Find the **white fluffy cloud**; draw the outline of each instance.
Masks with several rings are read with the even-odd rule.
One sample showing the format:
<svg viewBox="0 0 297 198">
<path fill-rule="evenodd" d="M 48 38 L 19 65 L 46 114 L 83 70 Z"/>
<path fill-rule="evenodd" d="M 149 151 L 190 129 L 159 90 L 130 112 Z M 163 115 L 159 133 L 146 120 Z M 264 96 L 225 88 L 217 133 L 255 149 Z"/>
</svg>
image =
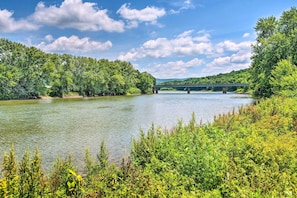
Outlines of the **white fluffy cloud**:
<svg viewBox="0 0 297 198">
<path fill-rule="evenodd" d="M 212 59 L 207 65 L 206 63 L 206 67 L 203 71 L 202 70 L 203 74 L 212 75 L 218 73 L 224 73 L 236 70 L 247 68 L 250 66 L 251 48 L 252 42 L 250 41 L 246 41 L 238 42 L 238 43 L 228 40 L 226 40 L 215 45 L 214 51 L 217 52 L 212 56 L 217 58 Z"/>
<path fill-rule="evenodd" d="M 234 42 L 230 40 L 226 40 L 218 43 L 214 43 L 211 41 L 211 37 L 209 33 L 205 31 L 201 31 L 197 33 L 191 30 L 188 30 L 178 35 L 172 39 L 166 38 L 159 38 L 152 40 L 145 41 L 139 48 L 134 48 L 126 53 L 123 53 L 117 58 L 125 61 L 138 61 L 142 59 L 148 59 L 152 62 L 152 60 L 156 60 L 160 62 L 151 63 L 147 68 L 149 72 L 150 72 L 157 77 L 165 78 L 170 77 L 194 76 L 191 69 L 192 66 L 205 66 L 200 76 L 210 75 L 232 71 L 246 68 L 250 65 L 251 47 L 252 42 L 250 41 Z M 192 61 L 186 62 L 182 60 L 185 58 L 189 58 L 193 57 Z M 176 57 L 180 57 L 181 61 L 170 61 L 170 59 L 176 59 Z M 168 57 L 168 62 L 163 63 L 167 60 Z"/>
<path fill-rule="evenodd" d="M 230 72 L 234 70 L 238 70 L 248 68 L 250 65 L 251 50 L 240 50 L 235 53 L 231 54 L 228 56 L 223 56 L 215 58 L 208 63 L 207 63 L 205 68 L 201 71 L 202 76 L 207 75 L 211 75 L 219 73 L 223 73 Z"/>
<path fill-rule="evenodd" d="M 172 9 L 169 11 L 171 15 L 172 14 L 179 14 L 181 11 L 190 9 L 194 9 L 196 6 L 193 2 L 192 0 L 179 0 L 177 1 L 171 1 L 170 4 L 175 7 L 177 7 L 177 9 Z"/>
<path fill-rule="evenodd" d="M 64 2 L 58 7 L 54 5 L 48 7 L 42 2 L 38 3 L 36 7 L 35 12 L 32 16 L 34 20 L 40 24 L 45 25 L 54 26 L 62 28 L 74 28 L 83 31 L 95 31 L 102 30 L 110 32 L 124 32 L 124 22 L 114 20 L 107 15 L 107 10 L 97 8 L 95 3 L 87 2 L 82 2 L 82 0 L 64 0 Z"/>
<path fill-rule="evenodd" d="M 204 62 L 203 60 L 196 58 L 193 59 L 188 61 L 185 61 L 181 60 L 168 62 L 163 64 L 159 64 L 151 65 L 152 66 L 148 68 L 148 70 L 152 75 L 157 76 L 162 76 L 162 78 L 181 78 L 189 75 L 189 69 L 192 68 L 201 66 Z"/>
<path fill-rule="evenodd" d="M 193 31 L 186 31 L 172 39 L 164 38 L 158 38 L 154 40 L 150 40 L 146 42 L 139 48 L 135 48 L 126 53 L 120 55 L 118 58 L 125 61 L 136 60 L 148 57 L 157 58 L 163 58 L 173 56 L 173 55 L 178 56 L 186 56 L 202 54 L 207 54 L 211 52 L 212 46 L 209 40 L 210 35 L 206 32 L 200 32 L 193 36 Z"/>
<path fill-rule="evenodd" d="M 143 22 L 151 24 L 158 24 L 157 20 L 166 14 L 166 11 L 162 8 L 152 7 L 148 7 L 139 10 L 130 8 L 128 4 L 123 4 L 116 13 L 120 15 L 125 21 L 112 19 L 109 15 L 109 10 L 98 8 L 96 3 L 88 2 L 84 2 L 81 0 L 65 0 L 59 5 L 51 5 L 47 6 L 43 1 L 39 2 L 36 7 L 34 13 L 25 19 L 16 20 L 12 17 L 13 13 L 7 10 L 0 10 L 0 32 L 12 32 L 20 30 L 36 30 L 43 26 L 50 26 L 64 29 L 67 28 L 71 28 L 83 31 L 101 31 L 101 30 L 109 32 L 123 32 L 127 29 L 136 28 L 139 24 Z"/>
<path fill-rule="evenodd" d="M 27 20 L 24 19 L 16 20 L 12 17 L 14 13 L 7 10 L 3 9 L 5 10 L 0 10 L 0 32 L 3 32 L 7 33 L 22 30 L 34 30 L 38 29 L 38 27 L 37 25 L 32 23 Z"/>
<path fill-rule="evenodd" d="M 244 33 L 242 37 L 244 38 L 248 38 L 250 35 L 250 33 Z"/>
<path fill-rule="evenodd" d="M 228 40 L 221 42 L 216 45 L 216 51 L 220 53 L 227 51 L 232 51 L 245 50 L 249 50 L 251 47 L 251 42 L 249 41 L 245 41 L 237 43 L 233 42 L 229 40 Z"/>
<path fill-rule="evenodd" d="M 231 55 L 230 60 L 233 63 L 250 63 L 251 51 L 249 50 L 240 50 L 236 53 Z"/>
<path fill-rule="evenodd" d="M 157 24 L 157 19 L 165 15 L 166 13 L 166 11 L 165 10 L 161 8 L 151 7 L 147 7 L 143 9 L 139 10 L 135 9 L 130 9 L 129 4 L 123 4 L 117 12 L 119 14 L 125 19 L 128 21 L 128 27 L 137 27 L 139 22 L 145 22 L 153 24 Z"/>
<path fill-rule="evenodd" d="M 104 43 L 93 41 L 91 41 L 88 37 L 82 38 L 78 38 L 77 36 L 65 37 L 59 37 L 58 39 L 54 40 L 53 40 L 52 36 L 48 35 L 47 35 L 45 39 L 45 40 L 53 42 L 43 42 L 36 46 L 44 51 L 51 52 L 84 52 L 100 50 L 106 50 L 112 47 L 112 43 L 109 41 L 104 42 Z"/>
</svg>

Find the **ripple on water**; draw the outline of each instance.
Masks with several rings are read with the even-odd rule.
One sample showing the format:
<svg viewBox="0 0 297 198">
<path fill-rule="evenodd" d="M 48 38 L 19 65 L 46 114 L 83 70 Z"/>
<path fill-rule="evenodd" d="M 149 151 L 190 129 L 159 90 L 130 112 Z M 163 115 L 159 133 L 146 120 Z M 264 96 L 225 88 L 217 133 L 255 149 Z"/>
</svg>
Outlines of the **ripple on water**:
<svg viewBox="0 0 297 198">
<path fill-rule="evenodd" d="M 121 157 L 129 155 L 130 146 L 132 138 L 137 137 L 141 129 L 146 132 L 154 124 L 163 128 L 172 129 L 181 118 L 185 124 L 191 119 L 192 113 L 195 113 L 197 120 L 207 121 L 212 119 L 214 115 L 221 113 L 225 113 L 245 104 L 250 104 L 254 101 L 247 96 L 233 94 L 205 93 L 165 93 L 159 92 L 159 94 L 127 97 L 106 97 L 86 99 L 59 99 L 23 101 L 0 101 L 0 152 L 8 151 L 13 143 L 18 155 L 22 155 L 25 149 L 29 149 L 32 154 L 38 146 L 43 159 L 43 166 L 48 169 L 58 157 L 67 157 L 70 153 L 78 164 L 83 164 L 85 149 L 88 148 L 93 156 L 99 153 L 101 140 L 104 140 L 110 155 L 110 159 L 115 162 L 121 162 Z"/>
</svg>

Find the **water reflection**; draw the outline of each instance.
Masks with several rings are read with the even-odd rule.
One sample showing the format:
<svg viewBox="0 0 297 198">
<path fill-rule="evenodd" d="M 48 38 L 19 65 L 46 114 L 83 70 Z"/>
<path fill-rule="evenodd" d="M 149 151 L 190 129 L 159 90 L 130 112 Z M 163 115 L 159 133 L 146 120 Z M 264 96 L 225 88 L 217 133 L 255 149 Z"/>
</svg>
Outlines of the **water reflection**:
<svg viewBox="0 0 297 198">
<path fill-rule="evenodd" d="M 120 97 L 83 98 L 73 99 L 52 99 L 17 101 L 0 101 L 0 152 L 8 151 L 12 143 L 16 150 L 17 156 L 22 156 L 25 149 L 29 149 L 32 154 L 36 148 L 39 148 L 43 159 L 43 165 L 46 169 L 54 162 L 57 157 L 65 157 L 69 154 L 72 154 L 78 165 L 83 165 L 84 153 L 87 147 L 94 156 L 99 152 L 101 140 L 105 140 L 110 156 L 111 161 L 118 162 L 124 155 L 128 155 L 132 138 L 137 138 L 140 129 L 147 131 L 153 123 L 158 126 L 169 129 L 175 126 L 179 119 L 188 122 L 191 118 L 192 113 L 195 113 L 197 121 L 202 120 L 204 123 L 212 121 L 214 115 L 231 111 L 235 108 L 242 105 L 254 102 L 248 95 L 192 92 L 188 94 L 181 92 L 162 92 L 155 95 Z"/>
</svg>

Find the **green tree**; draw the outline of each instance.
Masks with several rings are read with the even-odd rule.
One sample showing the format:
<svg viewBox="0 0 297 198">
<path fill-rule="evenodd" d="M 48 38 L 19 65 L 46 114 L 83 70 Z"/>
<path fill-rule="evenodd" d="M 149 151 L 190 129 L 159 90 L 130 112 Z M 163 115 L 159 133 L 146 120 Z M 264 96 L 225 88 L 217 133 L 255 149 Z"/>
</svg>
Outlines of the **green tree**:
<svg viewBox="0 0 297 198">
<path fill-rule="evenodd" d="M 255 29 L 255 30 L 257 34 L 257 41 L 260 42 L 261 42 L 262 39 L 267 39 L 275 33 L 276 31 L 278 21 L 277 21 L 276 17 L 272 16 L 270 17 L 264 18 L 260 18 L 257 23 Z"/>
<path fill-rule="evenodd" d="M 51 83 L 51 91 L 50 95 L 53 96 L 63 97 L 64 95 L 68 93 L 72 90 L 74 86 L 73 79 L 73 74 L 72 70 L 71 70 L 73 66 L 72 64 L 72 60 L 71 56 L 67 55 L 65 55 L 61 56 L 56 54 L 52 56 L 52 61 L 53 59 L 55 65 L 55 69 L 53 73 L 51 75 L 52 80 Z"/>
<path fill-rule="evenodd" d="M 19 73 L 18 68 L 5 65 L 6 64 L 0 64 L 0 99 L 14 99 L 18 97 L 16 92 L 15 91 L 15 87 L 17 86 L 18 78 Z"/>
<path fill-rule="evenodd" d="M 139 74 L 139 81 L 137 85 L 137 88 L 139 88 L 143 94 L 150 93 L 152 92 L 152 88 L 156 83 L 156 79 L 150 74 L 146 72 L 144 72 Z"/>
<path fill-rule="evenodd" d="M 297 67 L 287 60 L 281 60 L 277 65 L 272 71 L 271 73 L 272 75 L 270 79 L 270 83 L 272 86 L 272 90 L 273 94 L 289 97 L 292 97 L 297 96 Z"/>
<path fill-rule="evenodd" d="M 265 97 L 269 97 L 273 94 L 272 87 L 270 79 L 272 75 L 271 73 L 279 62 L 282 60 L 290 58 L 293 64 L 297 62 L 296 50 L 297 38 L 297 25 L 296 21 L 297 15 L 296 7 L 292 7 L 289 11 L 285 11 L 282 15 L 278 21 L 275 17 L 271 17 L 259 19 L 255 28 L 257 35 L 256 43 L 252 46 L 253 48 L 253 52 L 251 70 L 251 84 L 254 91 L 254 96 Z"/>
<path fill-rule="evenodd" d="M 121 74 L 116 74 L 112 76 L 111 77 L 110 83 L 109 87 L 111 91 L 113 94 L 114 95 L 122 95 L 126 93 L 125 87 L 125 83 L 124 78 Z"/>
<path fill-rule="evenodd" d="M 1 56 L 0 63 L 0 99 L 35 98 L 45 95 L 49 95 L 55 97 L 62 97 L 70 92 L 77 92 L 82 95 L 92 96 L 97 95 L 124 95 L 129 92 L 138 93 L 140 88 L 143 93 L 147 93 L 152 83 L 150 81 L 155 79 L 151 76 L 147 75 L 140 75 L 139 71 L 135 69 L 131 63 L 117 60 L 111 61 L 104 59 L 97 60 L 93 58 L 85 57 L 78 57 L 67 54 L 47 54 L 34 47 L 28 47 L 19 43 L 12 42 L 4 39 L 0 39 L 0 52 Z"/>
</svg>

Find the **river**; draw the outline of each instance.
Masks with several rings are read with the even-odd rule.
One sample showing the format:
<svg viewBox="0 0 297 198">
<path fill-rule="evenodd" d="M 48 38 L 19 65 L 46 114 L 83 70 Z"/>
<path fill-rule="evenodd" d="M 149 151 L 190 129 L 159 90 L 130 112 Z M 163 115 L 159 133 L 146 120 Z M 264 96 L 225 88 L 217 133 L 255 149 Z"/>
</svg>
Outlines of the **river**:
<svg viewBox="0 0 297 198">
<path fill-rule="evenodd" d="M 84 153 L 87 148 L 94 157 L 99 153 L 101 140 L 104 140 L 108 149 L 110 161 L 117 163 L 124 157 L 129 155 L 130 147 L 132 139 L 138 137 L 140 130 L 147 131 L 153 124 L 162 128 L 170 129 L 176 125 L 179 119 L 186 123 L 190 120 L 194 112 L 197 121 L 205 123 L 213 121 L 214 115 L 226 113 L 243 105 L 252 103 L 253 99 L 249 95 L 229 93 L 224 95 L 220 92 L 192 92 L 189 95 L 184 92 L 159 92 L 159 94 L 152 95 L 132 96 L 121 96 L 68 99 L 17 100 L 9 101 L 0 101 L 0 154 L 7 153 L 13 144 L 19 161 L 26 149 L 32 154 L 37 147 L 39 149 L 42 157 L 42 164 L 45 169 L 48 169 L 58 157 L 65 157 L 71 154 L 75 160 L 75 164 L 79 167 L 84 166 Z"/>
</svg>

